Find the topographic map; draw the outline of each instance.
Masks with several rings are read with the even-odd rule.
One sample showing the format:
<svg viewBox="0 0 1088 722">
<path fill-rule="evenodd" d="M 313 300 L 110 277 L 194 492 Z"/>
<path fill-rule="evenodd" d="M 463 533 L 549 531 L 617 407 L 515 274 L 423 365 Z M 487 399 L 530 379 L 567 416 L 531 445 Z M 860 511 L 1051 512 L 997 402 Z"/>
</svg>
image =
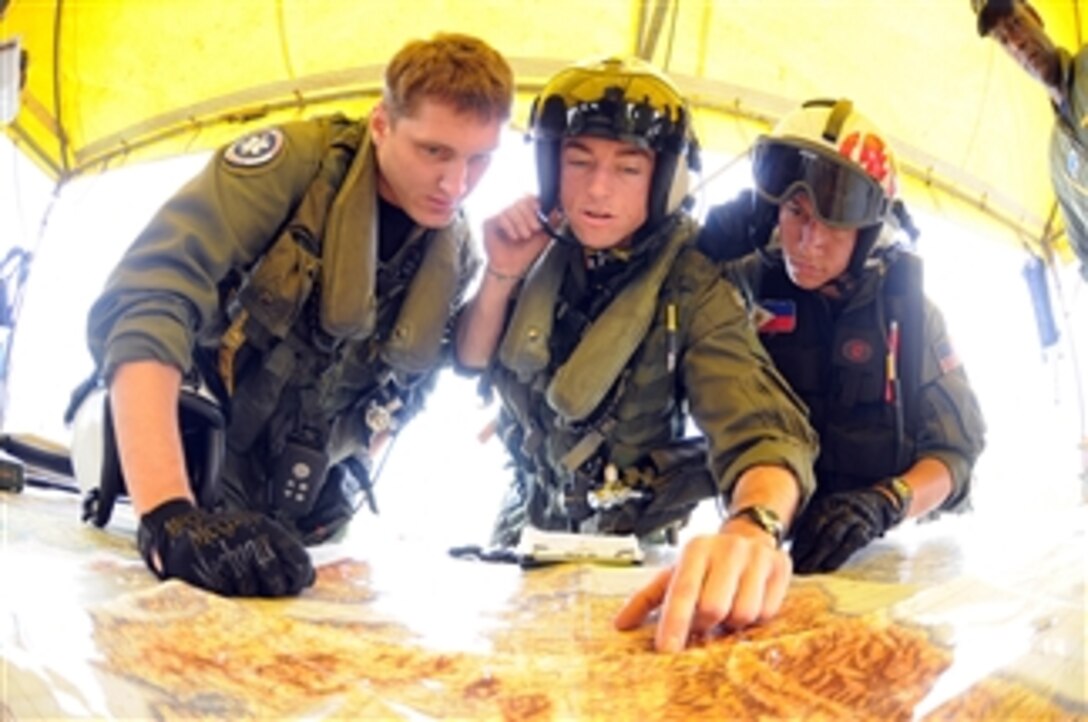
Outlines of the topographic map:
<svg viewBox="0 0 1088 722">
<path fill-rule="evenodd" d="M 926 541 L 878 549 L 840 574 L 794 580 L 782 612 L 767 625 L 699 639 L 683 654 L 664 655 L 652 652 L 652 624 L 630 633 L 615 632 L 610 621 L 626 596 L 648 578 L 653 569 L 569 565 L 522 571 L 518 567 L 453 560 L 432 549 L 373 540 L 369 553 L 334 549 L 321 556 L 317 583 L 297 600 L 227 600 L 177 582 L 155 583 L 131 549 L 131 537 L 73 526 L 67 510 L 23 496 L 3 505 L 2 622 L 3 694 L 0 719 L 85 718 L 149 719 L 628 720 L 928 720 L 1087 719 L 1084 692 L 1084 524 L 1066 530 L 1044 556 L 1005 560 L 1000 577 L 964 574 L 965 559 Z"/>
</svg>

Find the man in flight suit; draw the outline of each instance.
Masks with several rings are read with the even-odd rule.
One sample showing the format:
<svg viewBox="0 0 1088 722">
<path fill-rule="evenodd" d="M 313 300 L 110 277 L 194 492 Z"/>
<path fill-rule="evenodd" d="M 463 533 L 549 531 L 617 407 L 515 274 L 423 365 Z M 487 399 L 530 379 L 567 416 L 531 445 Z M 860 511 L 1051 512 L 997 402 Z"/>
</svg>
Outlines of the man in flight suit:
<svg viewBox="0 0 1088 722">
<path fill-rule="evenodd" d="M 694 537 L 677 560 L 631 598 L 615 619 L 619 629 L 632 628 L 661 606 L 655 646 L 662 651 L 683 650 L 690 637 L 724 625 L 737 627 L 768 619 L 780 609 L 791 574 L 788 556 L 779 548 L 783 531 L 811 491 L 815 441 L 799 404 L 760 347 L 736 292 L 693 246 L 696 226 L 684 208 L 688 171 L 698 163 L 688 107 L 670 80 L 642 61 L 611 58 L 570 66 L 552 77 L 535 101 L 529 125 L 536 147 L 539 197 L 526 197 L 484 224 L 488 264 L 481 286 L 461 318 L 456 353 L 463 366 L 485 369 L 483 382 L 497 390 L 503 404 L 498 429 L 515 463 L 515 478 L 496 528 L 495 542 L 513 545 L 524 528 L 661 538 L 683 524 L 699 499 L 722 496 L 730 512 L 717 533 Z M 688 412 L 706 438 L 684 439 Z"/>
<path fill-rule="evenodd" d="M 1081 46 L 1075 57 L 1065 50 L 1056 47 L 1045 32 L 1042 18 L 1030 4 L 1021 0 L 972 0 L 979 35 L 994 39 L 1028 75 L 1043 85 L 1047 92 L 1055 114 L 1049 152 L 1051 179 L 1065 222 L 1065 231 L 1080 262 L 1080 273 L 1088 281 L 1088 45 Z"/>
<path fill-rule="evenodd" d="M 332 116 L 258 131 L 219 151 L 205 169 L 162 207 L 121 260 L 89 314 L 89 342 L 109 403 L 104 438 L 117 452 L 99 482 L 117 487 L 119 475 L 139 517 L 138 546 L 149 568 L 161 578 L 176 577 L 223 595 L 295 595 L 315 578 L 304 544 L 320 542 L 343 528 L 357 507 L 358 490 L 367 484 L 369 452 L 416 411 L 448 349 L 448 326 L 478 265 L 459 206 L 484 173 L 509 114 L 513 90 L 511 69 L 497 52 L 474 36 L 441 34 L 405 45 L 386 66 L 384 94 L 363 122 Z M 207 426 L 217 407 L 225 409 L 222 434 L 208 436 L 192 426 Z M 209 388 L 216 399 L 209 412 L 207 398 L 189 389 Z"/>
<path fill-rule="evenodd" d="M 777 206 L 777 224 L 757 238 L 737 238 L 759 225 L 746 220 L 754 205 L 735 201 L 713 208 L 697 244 L 714 260 L 725 260 L 724 273 L 745 292 L 761 339 L 776 365 L 809 408 L 809 418 L 820 439 L 815 495 L 795 523 L 790 550 L 797 573 L 834 571 L 854 553 L 901 521 L 939 509 L 955 509 L 966 504 L 972 467 L 983 447 L 984 427 L 978 404 L 945 330 L 941 312 L 923 296 L 921 260 L 895 243 L 899 229 L 893 210 L 898 180 L 894 155 L 880 131 L 848 101 L 811 101 L 785 117 L 770 134 L 758 139 L 753 155 L 753 174 L 760 201 Z M 756 245 L 758 251 L 731 262 L 734 248 Z"/>
</svg>

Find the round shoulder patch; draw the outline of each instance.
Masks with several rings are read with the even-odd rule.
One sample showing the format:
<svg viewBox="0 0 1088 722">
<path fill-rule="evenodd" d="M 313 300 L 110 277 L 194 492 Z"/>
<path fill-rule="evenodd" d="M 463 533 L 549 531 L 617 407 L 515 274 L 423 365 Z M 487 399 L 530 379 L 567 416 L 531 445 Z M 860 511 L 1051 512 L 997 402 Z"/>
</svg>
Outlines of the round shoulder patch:
<svg viewBox="0 0 1088 722">
<path fill-rule="evenodd" d="M 233 143 L 224 154 L 224 160 L 232 166 L 248 168 L 258 167 L 268 163 L 279 155 L 284 145 L 284 136 L 282 131 L 277 128 L 273 128 L 255 132 L 242 137 Z"/>
<path fill-rule="evenodd" d="M 847 361 L 857 364 L 862 364 L 867 363 L 872 357 L 873 351 L 872 347 L 866 340 L 856 338 L 847 340 L 842 347 L 842 354 Z"/>
</svg>

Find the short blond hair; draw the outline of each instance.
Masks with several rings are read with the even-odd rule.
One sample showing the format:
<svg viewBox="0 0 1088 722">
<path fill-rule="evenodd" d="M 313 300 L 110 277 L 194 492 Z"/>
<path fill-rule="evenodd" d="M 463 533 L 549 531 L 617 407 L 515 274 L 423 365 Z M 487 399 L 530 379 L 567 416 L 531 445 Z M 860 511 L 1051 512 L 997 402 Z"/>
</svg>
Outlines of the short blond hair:
<svg viewBox="0 0 1088 722">
<path fill-rule="evenodd" d="M 438 33 L 429 40 L 414 40 L 405 45 L 392 59 L 386 68 L 383 101 L 392 119 L 413 114 L 422 99 L 432 99 L 449 105 L 459 112 L 472 112 L 486 122 L 496 119 L 506 121 L 510 115 L 514 88 L 513 73 L 503 56 L 479 38 L 459 33 Z"/>
</svg>

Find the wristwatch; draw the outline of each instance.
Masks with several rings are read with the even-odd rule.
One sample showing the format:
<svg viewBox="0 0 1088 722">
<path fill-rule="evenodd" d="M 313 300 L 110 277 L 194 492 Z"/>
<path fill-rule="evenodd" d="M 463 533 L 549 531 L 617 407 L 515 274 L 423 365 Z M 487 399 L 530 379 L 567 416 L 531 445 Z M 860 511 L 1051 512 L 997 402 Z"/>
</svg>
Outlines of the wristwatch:
<svg viewBox="0 0 1088 722">
<path fill-rule="evenodd" d="M 896 476 L 879 483 L 877 488 L 892 498 L 897 507 L 897 517 L 894 522 L 897 524 L 905 518 L 910 507 L 913 495 L 913 489 L 906 480 L 900 476 Z"/>
<path fill-rule="evenodd" d="M 776 547 L 782 547 L 785 531 L 784 526 L 778 514 L 771 508 L 758 504 L 744 507 L 731 513 L 730 518 L 744 517 L 773 537 Z"/>
</svg>

